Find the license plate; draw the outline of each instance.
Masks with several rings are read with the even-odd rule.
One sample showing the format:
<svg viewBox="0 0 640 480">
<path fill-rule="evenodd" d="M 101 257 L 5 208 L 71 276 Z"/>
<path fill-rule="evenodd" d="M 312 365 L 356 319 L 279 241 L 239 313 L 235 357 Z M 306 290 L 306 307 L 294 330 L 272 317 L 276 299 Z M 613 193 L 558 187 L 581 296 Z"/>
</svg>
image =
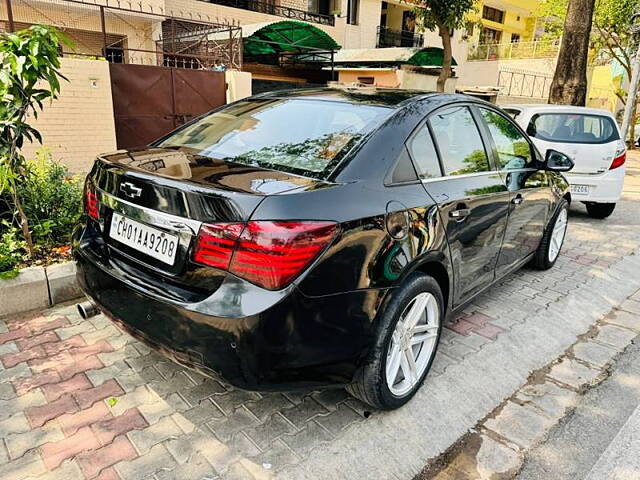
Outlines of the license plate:
<svg viewBox="0 0 640 480">
<path fill-rule="evenodd" d="M 117 241 L 164 263 L 170 265 L 174 264 L 178 243 L 178 237 L 121 215 L 117 212 L 113 212 L 109 234 L 111 238 Z"/>
<path fill-rule="evenodd" d="M 571 185 L 570 188 L 571 193 L 578 194 L 588 194 L 589 192 L 589 186 L 587 185 Z"/>
</svg>

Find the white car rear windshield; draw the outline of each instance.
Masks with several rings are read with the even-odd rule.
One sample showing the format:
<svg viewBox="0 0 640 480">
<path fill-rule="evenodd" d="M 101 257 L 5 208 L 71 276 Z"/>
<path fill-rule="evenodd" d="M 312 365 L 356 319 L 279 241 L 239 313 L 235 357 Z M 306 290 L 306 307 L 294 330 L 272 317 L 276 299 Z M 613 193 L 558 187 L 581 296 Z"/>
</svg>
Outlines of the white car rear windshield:
<svg viewBox="0 0 640 480">
<path fill-rule="evenodd" d="M 533 137 L 548 141 L 565 143 L 601 144 L 615 141 L 620 139 L 618 130 L 612 118 L 606 116 L 586 114 L 564 113 L 545 113 L 533 115 L 526 132 Z"/>
<path fill-rule="evenodd" d="M 301 99 L 266 99 L 239 102 L 202 118 L 169 135 L 158 143 L 159 147 L 174 147 L 184 148 L 203 156 L 227 161 L 294 173 L 319 178 L 325 178 L 353 146 L 368 133 L 372 131 L 391 111 L 387 107 L 341 102 Z"/>
</svg>

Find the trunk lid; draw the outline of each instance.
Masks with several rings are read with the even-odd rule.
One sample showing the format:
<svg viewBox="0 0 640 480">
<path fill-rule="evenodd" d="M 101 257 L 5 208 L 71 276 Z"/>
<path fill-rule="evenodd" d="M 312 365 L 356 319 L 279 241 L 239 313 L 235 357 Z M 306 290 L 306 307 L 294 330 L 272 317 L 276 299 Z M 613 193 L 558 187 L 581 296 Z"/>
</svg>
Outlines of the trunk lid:
<svg viewBox="0 0 640 480">
<path fill-rule="evenodd" d="M 146 149 L 120 151 L 100 157 L 94 174 L 98 188 L 110 194 L 149 208 L 156 208 L 180 215 L 192 216 L 203 221 L 218 220 L 220 216 L 234 218 L 221 218 L 229 221 L 246 219 L 247 210 L 252 211 L 264 195 L 278 194 L 315 185 L 319 181 L 283 172 L 233 162 L 218 160 L 170 148 L 148 148 Z M 201 202 L 198 197 L 214 198 L 219 201 L 235 202 L 240 211 L 206 211 L 186 209 L 189 201 Z M 139 197 L 126 186 L 121 188 L 121 184 L 128 181 L 133 184 L 134 188 L 143 188 Z"/>
<path fill-rule="evenodd" d="M 191 259 L 194 244 L 202 224 L 245 223 L 266 195 L 275 195 L 312 188 L 324 182 L 287 173 L 194 155 L 178 149 L 149 148 L 139 150 L 121 151 L 101 156 L 96 162 L 87 182 L 87 189 L 97 199 L 98 207 L 97 218 L 89 222 L 87 227 L 93 234 L 89 247 L 100 261 L 107 262 L 129 280 L 137 282 L 144 288 L 178 300 L 191 302 L 202 300 L 220 286 L 228 272 L 194 263 Z"/>
</svg>

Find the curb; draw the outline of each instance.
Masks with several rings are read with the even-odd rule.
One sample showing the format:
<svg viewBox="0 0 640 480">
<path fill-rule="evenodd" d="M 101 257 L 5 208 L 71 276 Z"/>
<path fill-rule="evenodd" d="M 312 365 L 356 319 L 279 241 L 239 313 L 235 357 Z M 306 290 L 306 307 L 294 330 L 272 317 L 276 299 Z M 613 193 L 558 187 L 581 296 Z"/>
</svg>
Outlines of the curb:
<svg viewBox="0 0 640 480">
<path fill-rule="evenodd" d="M 81 297 L 82 293 L 76 281 L 76 271 L 74 262 L 67 262 L 44 267 L 29 267 L 21 270 L 17 277 L 5 280 L 0 280 L 0 317 L 24 312 L 36 309 L 47 308 L 65 301 Z"/>
</svg>

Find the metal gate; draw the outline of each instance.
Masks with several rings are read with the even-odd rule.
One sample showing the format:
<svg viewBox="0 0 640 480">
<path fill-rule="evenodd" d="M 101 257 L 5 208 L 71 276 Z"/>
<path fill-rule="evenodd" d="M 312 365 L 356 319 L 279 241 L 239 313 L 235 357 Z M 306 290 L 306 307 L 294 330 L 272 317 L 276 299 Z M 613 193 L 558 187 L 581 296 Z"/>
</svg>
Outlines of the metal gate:
<svg viewBox="0 0 640 480">
<path fill-rule="evenodd" d="M 209 71 L 129 64 L 112 64 L 110 68 L 117 145 L 119 149 L 146 145 L 195 117 L 226 103 L 226 88 L 224 72 Z"/>
</svg>

